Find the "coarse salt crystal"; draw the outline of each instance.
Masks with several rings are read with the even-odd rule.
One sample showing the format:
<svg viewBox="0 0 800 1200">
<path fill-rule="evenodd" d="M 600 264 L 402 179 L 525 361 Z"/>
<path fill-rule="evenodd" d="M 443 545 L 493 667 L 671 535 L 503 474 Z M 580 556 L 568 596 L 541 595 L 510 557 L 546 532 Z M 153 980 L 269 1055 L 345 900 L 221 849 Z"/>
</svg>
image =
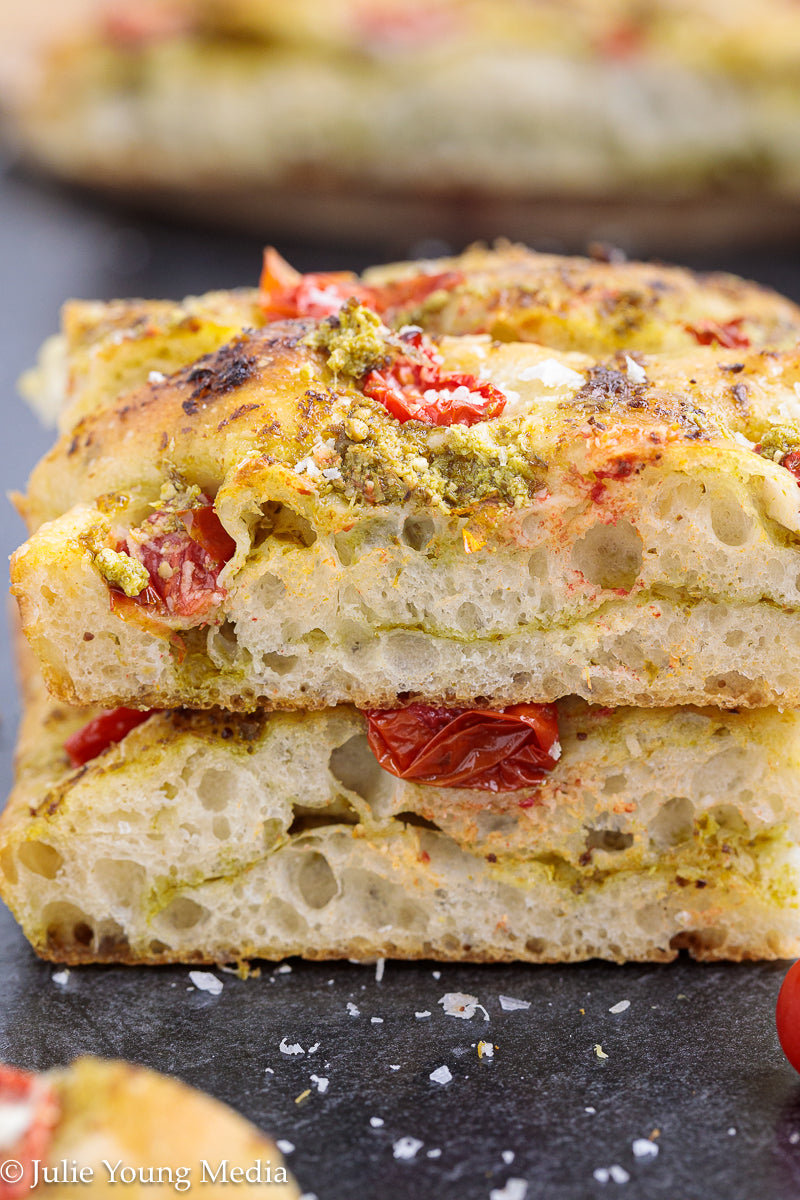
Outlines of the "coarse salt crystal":
<svg viewBox="0 0 800 1200">
<path fill-rule="evenodd" d="M 320 1046 L 320 1042 L 316 1042 L 310 1046 L 308 1050 L 308 1055 L 315 1053 Z"/>
<path fill-rule="evenodd" d="M 371 1127 L 376 1128 L 383 1127 L 385 1123 L 384 1119 L 379 1117 L 375 1116 L 371 1117 L 369 1122 Z"/>
<path fill-rule="evenodd" d="M 340 469 L 336 467 L 332 467 L 321 470 L 322 477 L 329 481 L 342 478 Z"/>
<path fill-rule="evenodd" d="M 407 1136 L 399 1139 L 393 1144 L 393 1158 L 400 1160 L 412 1160 L 416 1155 L 423 1145 L 422 1141 L 413 1137 Z"/>
<path fill-rule="evenodd" d="M 70 974 L 69 968 L 65 968 L 65 969 L 54 972 L 51 977 L 52 981 L 59 986 L 64 986 L 67 984 Z"/>
<path fill-rule="evenodd" d="M 376 982 L 381 982 L 384 976 L 385 966 L 385 958 L 378 958 L 375 967 L 375 976 Z"/>
<path fill-rule="evenodd" d="M 518 377 L 520 381 L 526 382 L 538 380 L 547 388 L 553 388 L 568 385 L 582 385 L 585 381 L 584 376 L 553 358 L 547 358 L 538 364 L 521 371 Z"/>
<path fill-rule="evenodd" d="M 492 1189 L 490 1192 L 490 1200 L 525 1200 L 528 1186 L 527 1181 L 515 1178 L 509 1178 L 502 1189 Z"/>
<path fill-rule="evenodd" d="M 503 1150 L 501 1154 L 502 1161 L 507 1165 L 512 1164 L 515 1158 L 515 1153 L 510 1150 Z"/>
<path fill-rule="evenodd" d="M 319 1093 L 323 1094 L 328 1090 L 329 1082 L 329 1078 L 312 1074 L 310 1077 L 310 1081 L 316 1086 Z"/>
<path fill-rule="evenodd" d="M 476 1010 L 480 1008 L 486 1021 L 490 1019 L 487 1011 L 477 998 L 468 994 L 458 993 L 448 993 L 439 999 L 438 1003 L 443 1006 L 445 1014 L 464 1019 L 471 1019 L 475 1014 Z"/>
<path fill-rule="evenodd" d="M 439 1148 L 434 1148 L 426 1152 L 426 1157 L 433 1159 L 439 1158 L 443 1151 Z"/>
<path fill-rule="evenodd" d="M 148 382 L 151 384 L 157 384 L 166 381 L 166 375 L 158 370 L 153 370 L 148 373 Z"/>
<path fill-rule="evenodd" d="M 659 1148 L 657 1144 L 649 1139 L 639 1138 L 632 1141 L 632 1151 L 635 1158 L 656 1158 L 659 1152 Z"/>
<path fill-rule="evenodd" d="M 433 970 L 435 971 L 432 971 L 432 976 L 435 980 L 439 980 L 441 977 L 441 971 L 437 970 Z"/>
<path fill-rule="evenodd" d="M 431 1081 L 440 1084 L 446 1084 L 452 1081 L 453 1076 L 450 1070 L 446 1065 L 443 1065 L 430 1073 L 429 1077 Z"/>
<path fill-rule="evenodd" d="M 400 1064 L 390 1064 L 390 1069 L 394 1071 L 396 1071 L 400 1069 Z"/>
<path fill-rule="evenodd" d="M 279 1044 L 279 1049 L 282 1054 L 290 1056 L 297 1055 L 301 1055 L 305 1053 L 302 1047 L 299 1043 L 295 1043 L 289 1044 L 284 1037 Z"/>
<path fill-rule="evenodd" d="M 415 1012 L 416 1019 L 422 1019 L 431 1017 L 432 1013 L 428 1010 L 423 1011 L 419 1011 Z"/>
<path fill-rule="evenodd" d="M 634 384 L 642 384 L 646 382 L 647 378 L 645 370 L 627 354 L 625 354 L 626 368 L 628 377 Z"/>
<path fill-rule="evenodd" d="M 586 1106 L 584 1110 L 586 1113 L 591 1114 L 595 1114 L 597 1110 L 594 1106 Z"/>
<path fill-rule="evenodd" d="M 494 1055 L 494 1047 L 492 1043 L 484 1041 L 479 1041 L 477 1045 L 477 1051 L 480 1058 L 487 1058 L 492 1059 Z"/>
<path fill-rule="evenodd" d="M 620 1001 L 611 1007 L 610 1007 L 608 1011 L 613 1014 L 617 1014 L 627 1010 L 630 1006 L 631 1002 L 626 999 Z"/>
<path fill-rule="evenodd" d="M 295 1149 L 295 1144 L 286 1139 L 276 1139 L 276 1145 L 282 1154 L 291 1154 Z"/>
<path fill-rule="evenodd" d="M 601 1183 L 607 1183 L 609 1180 L 609 1171 L 605 1168 L 596 1168 L 593 1172 L 593 1176 L 595 1180 Z"/>
<path fill-rule="evenodd" d="M 347 1001 L 346 1007 L 348 1014 L 354 1017 L 360 1016 L 360 1009 L 351 1001 Z"/>
<path fill-rule="evenodd" d="M 609 1173 L 612 1180 L 619 1184 L 628 1182 L 630 1180 L 630 1176 L 628 1172 L 618 1164 L 615 1164 L 609 1167 Z"/>
<path fill-rule="evenodd" d="M 198 990 L 205 991 L 213 995 L 219 995 L 223 989 L 223 982 L 210 972 L 196 971 L 189 971 L 189 978 Z"/>
<path fill-rule="evenodd" d="M 370 1019 L 373 1024 L 383 1023 L 384 1019 L 380 1017 L 376 1016 L 372 1016 Z"/>
<path fill-rule="evenodd" d="M 504 1011 L 512 1011 L 529 1009 L 531 1006 L 531 1002 L 503 995 L 499 995 L 499 999 L 501 1007 Z"/>
</svg>

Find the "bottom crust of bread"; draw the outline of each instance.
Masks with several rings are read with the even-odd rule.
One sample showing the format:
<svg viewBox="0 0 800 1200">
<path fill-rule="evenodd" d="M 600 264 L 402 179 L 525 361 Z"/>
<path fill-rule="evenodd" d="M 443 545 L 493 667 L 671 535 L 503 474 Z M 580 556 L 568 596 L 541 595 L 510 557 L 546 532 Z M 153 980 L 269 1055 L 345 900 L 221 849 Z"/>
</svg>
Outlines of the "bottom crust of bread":
<svg viewBox="0 0 800 1200">
<path fill-rule="evenodd" d="M 562 757 L 540 785 L 500 795 L 478 790 L 440 788 L 401 781 L 381 769 L 367 747 L 364 717 L 354 708 L 244 716 L 218 712 L 157 713 L 86 766 L 70 769 L 63 740 L 92 714 L 53 703 L 37 681 L 30 694 L 20 738 L 17 785 L 0 823 L 0 891 L 38 954 L 58 962 L 217 962 L 299 955 L 310 958 L 430 958 L 471 961 L 670 960 L 683 948 L 698 959 L 780 958 L 800 956 L 800 715 L 776 710 L 596 708 L 575 700 L 559 702 Z"/>
</svg>

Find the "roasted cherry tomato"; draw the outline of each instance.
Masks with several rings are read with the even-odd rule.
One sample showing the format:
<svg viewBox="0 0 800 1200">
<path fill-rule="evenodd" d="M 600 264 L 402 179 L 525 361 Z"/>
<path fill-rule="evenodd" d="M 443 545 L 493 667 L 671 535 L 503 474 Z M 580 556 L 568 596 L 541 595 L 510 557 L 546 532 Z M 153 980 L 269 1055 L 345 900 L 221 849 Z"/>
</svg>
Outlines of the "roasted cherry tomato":
<svg viewBox="0 0 800 1200">
<path fill-rule="evenodd" d="M 7 1131 L 7 1138 L 1 1146 L 4 1170 L 0 1176 L 0 1200 L 16 1200 L 20 1197 L 29 1195 L 34 1181 L 33 1166 L 34 1160 L 45 1161 L 52 1138 L 52 1130 L 58 1118 L 59 1108 L 55 1095 L 44 1079 L 28 1072 L 0 1064 L 0 1106 L 4 1111 L 4 1126 Z"/>
<path fill-rule="evenodd" d="M 306 317 L 326 318 L 337 313 L 347 300 L 354 297 L 361 303 L 381 314 L 415 308 L 435 292 L 452 289 L 465 279 L 463 273 L 455 271 L 432 274 L 422 273 L 374 287 L 361 283 L 357 276 L 350 272 L 299 273 L 272 248 L 268 246 L 265 250 L 259 288 L 261 309 L 268 321 Z"/>
<path fill-rule="evenodd" d="M 778 1036 L 785 1055 L 793 1067 L 800 1073 L 800 960 L 792 965 L 785 977 L 779 993 L 776 1008 L 776 1023 Z"/>
<path fill-rule="evenodd" d="M 544 774 L 554 767 L 560 754 L 556 706 L 548 704 L 518 704 L 499 710 L 475 710 L 413 704 L 397 710 L 366 710 L 369 744 L 381 766 L 398 777 L 444 787 L 465 787 L 498 792 L 514 791 L 540 782 Z"/>
<path fill-rule="evenodd" d="M 144 711 L 121 707 L 116 709 L 103 711 L 65 741 L 65 749 L 74 767 L 81 766 L 97 757 L 112 744 L 122 741 L 130 731 L 145 721 L 155 710 Z"/>
<path fill-rule="evenodd" d="M 694 336 L 698 343 L 702 345 L 711 345 L 716 344 L 724 348 L 747 348 L 751 344 L 748 336 L 742 332 L 741 327 L 744 318 L 737 318 L 725 323 L 719 323 L 712 320 L 704 320 L 694 326 L 686 325 L 685 330 Z"/>
<path fill-rule="evenodd" d="M 442 426 L 457 424 L 471 425 L 501 414 L 507 401 L 505 395 L 491 384 L 467 373 L 445 372 L 442 368 L 442 359 L 433 343 L 417 328 L 400 335 L 410 348 L 409 354 L 396 357 L 386 369 L 367 372 L 361 384 L 364 394 L 382 404 L 401 423 L 411 420 Z"/>
</svg>

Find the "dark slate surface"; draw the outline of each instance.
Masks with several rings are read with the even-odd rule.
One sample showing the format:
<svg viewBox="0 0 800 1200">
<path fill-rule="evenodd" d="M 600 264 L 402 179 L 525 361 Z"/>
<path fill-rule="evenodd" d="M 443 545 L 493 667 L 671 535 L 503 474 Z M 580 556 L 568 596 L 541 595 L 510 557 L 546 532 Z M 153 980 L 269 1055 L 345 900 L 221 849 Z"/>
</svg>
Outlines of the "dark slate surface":
<svg viewBox="0 0 800 1200">
<path fill-rule="evenodd" d="M 800 1193 L 800 1081 L 783 1058 L 774 1032 L 773 1007 L 786 964 L 700 966 L 683 960 L 670 966 L 483 967 L 387 963 L 382 981 L 370 965 L 292 963 L 290 971 L 263 966 L 261 976 L 244 981 L 225 973 L 219 997 L 192 988 L 186 969 L 81 968 L 58 983 L 56 969 L 37 960 L 6 912 L 0 916 L 0 1058 L 28 1067 L 47 1068 L 85 1052 L 126 1058 L 171 1072 L 221 1098 L 297 1148 L 288 1157 L 302 1188 L 324 1200 L 351 1200 L 352 1196 L 454 1200 L 517 1200 L 509 1180 L 527 1180 L 526 1200 L 574 1200 L 619 1194 L 630 1200 L 794 1200 Z M 56 324 L 58 306 L 65 296 L 168 295 L 253 281 L 258 272 L 258 247 L 251 241 L 151 224 L 94 209 L 62 193 L 47 193 L 9 174 L 0 180 L 0 270 L 3 278 L 0 344 L 3 478 L 5 488 L 22 488 L 28 469 L 50 440 L 14 396 L 14 380 Z M 800 248 L 787 255 L 695 264 L 737 269 L 800 297 Z M 0 666 L 0 766 L 7 787 L 17 708 L 7 643 Z M 361 265 L 351 251 L 332 247 L 327 255 L 281 246 L 299 267 Z M 448 992 L 470 993 L 484 1005 L 469 1020 L 446 1015 L 438 1000 Z M 22 526 L 7 507 L 0 528 L 5 554 L 21 540 Z M 396 1159 L 393 1146 L 403 1137 L 422 1143 L 411 1160 Z M 652 1137 L 658 1156 L 636 1159 L 631 1144 Z M 453 1075 L 446 1085 L 430 1081 L 430 1073 L 445 1064 Z M 500 995 L 527 1001 L 531 1007 L 504 1011 Z M 493 1059 L 477 1056 L 482 1038 L 496 1046 Z M 280 1041 L 302 1046 L 303 1054 L 281 1054 Z M 622 1013 L 608 1011 L 622 999 L 631 1003 Z M 310 1075 L 330 1081 L 322 1093 Z"/>
</svg>

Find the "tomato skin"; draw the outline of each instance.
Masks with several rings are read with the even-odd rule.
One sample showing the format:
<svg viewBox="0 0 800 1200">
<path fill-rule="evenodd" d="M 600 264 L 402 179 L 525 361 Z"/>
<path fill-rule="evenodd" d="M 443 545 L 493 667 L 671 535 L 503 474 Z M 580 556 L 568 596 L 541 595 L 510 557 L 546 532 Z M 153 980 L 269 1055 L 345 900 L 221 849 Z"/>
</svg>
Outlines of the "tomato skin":
<svg viewBox="0 0 800 1200">
<path fill-rule="evenodd" d="M 65 741 L 65 748 L 73 767 L 81 766 L 97 757 L 112 744 L 122 741 L 128 733 L 149 718 L 155 710 L 144 711 L 122 707 L 112 710 L 107 710 L 99 714 Z"/>
<path fill-rule="evenodd" d="M 443 787 L 466 787 L 498 793 L 518 790 L 539 783 L 546 772 L 555 766 L 559 754 L 557 709 L 551 704 L 522 704 L 509 706 L 501 710 L 451 708 L 416 703 L 396 710 L 365 710 L 370 748 L 382 767 L 397 777 Z"/>
<path fill-rule="evenodd" d="M 776 1005 L 776 1022 L 778 1037 L 785 1056 L 796 1071 L 800 1072 L 800 959 L 788 971 L 781 986 Z"/>
<path fill-rule="evenodd" d="M 2 1156 L 7 1164 L 22 1167 L 19 1179 L 0 1178 L 0 1200 L 14 1200 L 30 1194 L 34 1178 L 33 1161 L 46 1161 L 52 1137 L 52 1131 L 60 1114 L 59 1104 L 54 1093 L 45 1080 L 32 1073 L 0 1064 L 0 1104 L 12 1104 L 32 1105 L 33 1109 L 29 1126 L 12 1145 L 3 1145 Z"/>
<path fill-rule="evenodd" d="M 741 348 L 748 348 L 751 344 L 748 336 L 742 332 L 741 327 L 744 318 L 737 318 L 725 323 L 719 323 L 712 320 L 701 321 L 697 326 L 686 325 L 685 330 L 694 336 L 698 343 L 702 345 L 712 345 L 716 344 L 721 347 L 730 349 Z"/>
</svg>

